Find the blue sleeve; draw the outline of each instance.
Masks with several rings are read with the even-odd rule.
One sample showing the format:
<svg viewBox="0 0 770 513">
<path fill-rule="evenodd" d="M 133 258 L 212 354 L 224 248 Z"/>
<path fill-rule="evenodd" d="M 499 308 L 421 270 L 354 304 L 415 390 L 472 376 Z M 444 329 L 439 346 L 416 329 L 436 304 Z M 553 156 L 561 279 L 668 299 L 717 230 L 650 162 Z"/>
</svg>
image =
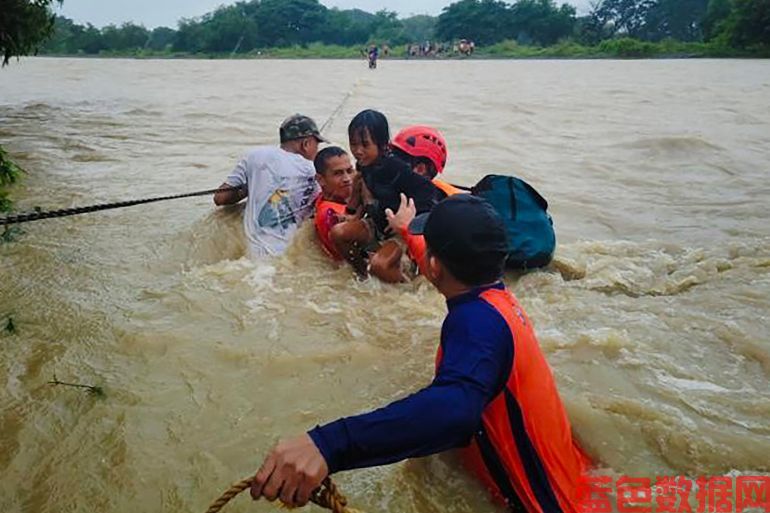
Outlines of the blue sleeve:
<svg viewBox="0 0 770 513">
<path fill-rule="evenodd" d="M 513 359 L 512 335 L 502 316 L 486 303 L 479 300 L 456 307 L 447 318 L 442 329 L 443 358 L 434 381 L 421 391 L 370 413 L 344 418 L 311 430 L 309 434 L 324 457 L 331 473 L 343 470 L 388 464 L 407 458 L 425 456 L 467 444 L 480 425 L 483 408 L 501 391 L 508 378 Z"/>
</svg>

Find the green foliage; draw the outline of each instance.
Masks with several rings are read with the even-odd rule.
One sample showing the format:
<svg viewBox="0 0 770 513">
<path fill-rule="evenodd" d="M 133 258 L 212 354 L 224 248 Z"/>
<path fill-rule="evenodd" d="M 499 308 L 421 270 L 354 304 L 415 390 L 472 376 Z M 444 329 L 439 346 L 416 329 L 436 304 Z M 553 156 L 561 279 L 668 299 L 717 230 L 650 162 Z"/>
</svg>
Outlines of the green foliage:
<svg viewBox="0 0 770 513">
<path fill-rule="evenodd" d="M 647 20 L 656 3 L 650 0 L 602 0 L 596 4 L 590 15 L 594 26 L 599 30 L 599 40 L 609 39 L 617 35 L 633 38 L 641 38 L 645 35 Z"/>
<path fill-rule="evenodd" d="M 736 48 L 742 50 L 751 55 L 760 56 L 770 56 L 770 0 L 710 0 L 703 21 L 703 29 L 706 40 L 718 46 Z"/>
<path fill-rule="evenodd" d="M 8 197 L 7 187 L 17 182 L 24 170 L 13 162 L 5 150 L 0 145 L 0 212 L 5 212 L 10 211 L 12 207 L 12 203 Z"/>
<path fill-rule="evenodd" d="M 375 13 L 375 18 L 371 23 L 371 34 L 368 41 L 373 42 L 384 41 L 392 44 L 402 44 L 408 41 L 402 36 L 403 26 L 397 17 L 397 12 L 382 10 Z"/>
<path fill-rule="evenodd" d="M 292 47 L 274 48 L 267 48 L 260 50 L 253 51 L 250 55 L 255 55 L 264 57 L 293 59 L 294 58 L 329 58 L 334 59 L 355 58 L 360 57 L 360 49 L 358 46 L 354 47 L 349 47 L 337 45 L 326 45 L 319 43 L 313 43 L 304 47 L 297 45 Z"/>
<path fill-rule="evenodd" d="M 145 27 L 130 23 L 125 23 L 118 27 L 112 25 L 108 25 L 101 30 L 102 40 L 105 47 L 119 51 L 133 49 L 143 48 L 149 44 L 151 33 Z"/>
<path fill-rule="evenodd" d="M 17 226 L 5 226 L 4 230 L 0 234 L 0 243 L 6 244 L 14 242 L 18 240 L 20 236 L 25 233 L 22 229 Z M 8 209 L 10 211 L 10 204 Z"/>
<path fill-rule="evenodd" d="M 383 10 L 373 14 L 357 9 L 328 9 L 317 0 L 242 0 L 219 8 L 201 17 L 181 20 L 176 30 L 162 26 L 151 31 L 131 23 L 98 29 L 90 25 L 78 25 L 65 18 L 57 17 L 53 36 L 42 50 L 56 54 L 94 54 L 144 57 L 190 55 L 217 57 L 237 55 L 279 57 L 358 57 L 360 48 L 368 44 L 390 45 L 392 56 L 403 54 L 403 44 L 428 41 L 450 43 L 463 39 L 475 40 L 477 55 L 558 56 L 599 56 L 640 57 L 665 54 L 682 55 L 766 55 L 770 46 L 770 0 L 594 0 L 590 13 L 578 18 L 574 7 L 558 0 L 459 0 L 444 8 L 439 17 L 417 16 L 400 20 L 393 11 Z M 709 45 L 675 48 L 673 41 L 697 43 L 707 41 Z M 59 0 L 38 0 L 45 5 Z"/>
<path fill-rule="evenodd" d="M 42 47 L 41 51 L 45 53 L 72 54 L 84 53 L 85 54 L 96 54 L 106 48 L 103 40 L 101 31 L 90 24 L 84 26 L 76 24 L 71 20 L 63 17 L 57 16 L 55 19 L 54 31 L 52 36 L 48 42 Z"/>
<path fill-rule="evenodd" d="M 703 39 L 702 21 L 706 14 L 708 0 L 658 0 L 649 15 L 647 25 L 648 39 L 658 41 L 669 38 L 681 41 L 699 41 Z"/>
<path fill-rule="evenodd" d="M 433 40 L 435 36 L 436 18 L 431 16 L 423 15 L 417 15 L 412 17 L 402 20 L 403 36 L 408 42 L 420 42 L 428 40 Z"/>
<path fill-rule="evenodd" d="M 17 57 L 37 52 L 41 43 L 50 36 L 54 21 L 50 6 L 54 1 L 61 3 L 62 0 L 3 0 L 0 10 L 0 54 L 2 54 L 2 66 L 6 65 L 12 57 Z"/>
<path fill-rule="evenodd" d="M 630 38 L 621 38 L 602 41 L 599 45 L 600 52 L 624 58 L 635 58 L 650 57 L 655 54 L 655 46 L 648 42 Z"/>
<path fill-rule="evenodd" d="M 436 35 L 440 40 L 449 41 L 464 38 L 475 41 L 479 45 L 489 45 L 512 37 L 511 30 L 513 23 L 511 10 L 509 5 L 501 1 L 495 0 L 460 0 L 444 8 L 436 23 Z"/>
<path fill-rule="evenodd" d="M 509 29 L 519 42 L 532 42 L 541 46 L 552 45 L 558 41 L 571 35 L 574 29 L 576 21 L 575 15 L 576 11 L 571 5 L 565 4 L 557 8 L 553 0 L 520 0 L 511 6 L 511 25 Z"/>
<path fill-rule="evenodd" d="M 762 45 L 770 48 L 770 0 L 733 0 L 733 10 L 725 25 L 725 29 L 729 35 L 732 43 L 738 47 L 745 48 L 754 45 Z"/>
<path fill-rule="evenodd" d="M 707 10 L 708 0 L 601 0 L 594 7 L 588 18 L 580 25 L 585 32 L 580 35 L 581 39 L 594 42 L 614 37 L 628 37 L 650 41 L 660 41 L 667 38 L 672 38 L 683 41 L 696 41 L 702 39 L 702 21 Z"/>
<path fill-rule="evenodd" d="M 197 54 L 249 54 L 269 48 L 290 48 L 318 43 L 334 46 L 364 45 L 370 42 L 394 45 L 423 40 L 432 37 L 436 18 L 428 16 L 415 16 L 400 21 L 395 12 L 383 10 L 373 14 L 357 9 L 346 10 L 328 9 L 316 0 L 250 0 L 222 6 L 202 17 L 180 20 L 177 30 L 162 27 L 149 31 L 141 26 L 129 23 L 117 27 L 110 25 L 99 30 L 90 25 L 81 26 L 64 17 L 57 17 L 53 36 L 44 48 L 45 52 L 58 54 L 155 55 L 159 52 L 175 52 Z"/>
<path fill-rule="evenodd" d="M 554 45 L 546 47 L 538 47 L 526 45 L 521 45 L 512 40 L 506 40 L 491 46 L 480 48 L 476 53 L 481 56 L 501 58 L 591 58 L 601 56 L 597 48 L 583 45 L 571 40 L 563 40 Z"/>
<path fill-rule="evenodd" d="M 0 189 L 0 212 L 8 212 L 12 210 L 13 206 L 12 200 L 8 199 L 8 195 L 7 191 Z"/>
<path fill-rule="evenodd" d="M 288 46 L 298 44 L 305 44 L 319 40 L 319 36 L 326 19 L 327 9 L 316 0 L 262 0 L 254 14 L 257 23 L 260 43 L 265 46 Z"/>
<path fill-rule="evenodd" d="M 12 160 L 2 146 L 0 146 L 0 186 L 7 186 L 16 182 L 24 171 L 16 164 Z"/>
<path fill-rule="evenodd" d="M 172 48 L 172 46 L 176 36 L 176 31 L 167 27 L 156 27 L 151 33 L 149 37 L 149 41 L 145 47 L 154 51 L 160 51 Z"/>
<path fill-rule="evenodd" d="M 519 0 L 512 4 L 494 0 L 461 0 L 445 8 L 437 20 L 436 35 L 443 40 L 469 39 L 481 45 L 491 45 L 507 39 L 513 39 L 522 44 L 550 45 L 572 34 L 576 23 L 575 8 L 567 4 L 558 7 L 553 0 Z"/>
<path fill-rule="evenodd" d="M 733 7 L 732 0 L 710 0 L 707 7 L 707 10 L 702 22 L 703 31 L 705 40 L 709 40 L 713 38 L 723 31 L 723 25 L 725 21 L 731 14 Z"/>
<path fill-rule="evenodd" d="M 520 45 L 510 39 L 487 47 L 480 48 L 476 53 L 480 56 L 495 58 L 651 58 L 655 57 L 670 58 L 693 57 L 736 57 L 749 55 L 744 52 L 715 42 L 704 43 L 700 42 L 684 42 L 668 39 L 655 43 L 625 38 L 608 40 L 594 46 L 586 45 L 570 40 L 564 40 L 554 45 L 544 48 Z"/>
</svg>

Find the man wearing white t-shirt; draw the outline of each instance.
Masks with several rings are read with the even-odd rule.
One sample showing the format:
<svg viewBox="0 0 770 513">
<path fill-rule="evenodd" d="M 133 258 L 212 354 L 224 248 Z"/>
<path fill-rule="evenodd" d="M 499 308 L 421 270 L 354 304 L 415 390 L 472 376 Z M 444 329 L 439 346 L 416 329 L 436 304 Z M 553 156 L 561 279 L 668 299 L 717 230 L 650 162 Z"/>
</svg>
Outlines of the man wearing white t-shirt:
<svg viewBox="0 0 770 513">
<path fill-rule="evenodd" d="M 230 189 L 215 193 L 214 202 L 217 206 L 234 204 L 247 197 L 247 203 L 244 218 L 244 227 L 253 254 L 257 256 L 279 255 L 284 252 L 301 222 L 311 214 L 319 191 L 315 176 L 313 161 L 318 151 L 319 142 L 328 142 L 321 135 L 314 121 L 306 116 L 295 114 L 284 121 L 279 129 L 280 147 L 266 146 L 258 147 L 248 152 L 231 173 L 221 187 Z"/>
</svg>

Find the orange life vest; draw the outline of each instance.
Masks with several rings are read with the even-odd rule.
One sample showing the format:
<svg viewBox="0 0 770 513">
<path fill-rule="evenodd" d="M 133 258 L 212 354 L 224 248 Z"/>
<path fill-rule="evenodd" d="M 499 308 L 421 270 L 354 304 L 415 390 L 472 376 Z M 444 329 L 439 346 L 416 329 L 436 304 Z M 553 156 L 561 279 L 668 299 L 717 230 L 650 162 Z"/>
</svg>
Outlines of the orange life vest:
<svg viewBox="0 0 770 513">
<path fill-rule="evenodd" d="M 424 258 L 426 250 L 426 245 L 422 235 L 413 235 L 408 232 L 408 229 L 404 229 L 401 235 L 407 246 L 407 250 L 410 258 L 417 263 L 421 274 L 425 275 Z M 467 192 L 460 189 L 446 182 L 434 178 L 432 182 L 435 186 L 444 192 L 448 196 Z"/>
<path fill-rule="evenodd" d="M 338 216 L 345 215 L 345 204 L 319 197 L 316 203 L 315 218 L 315 227 L 322 246 L 326 253 L 332 258 L 336 260 L 343 260 L 330 238 L 330 230 L 338 221 Z"/>
<path fill-rule="evenodd" d="M 505 387 L 486 407 L 482 414 L 482 427 L 469 447 L 463 450 L 463 462 L 489 487 L 495 496 L 502 499 L 513 509 L 522 509 L 531 513 L 579 513 L 579 485 L 590 462 L 572 436 L 571 427 L 560 397 L 550 368 L 540 348 L 530 321 L 511 292 L 506 289 L 493 289 L 482 292 L 479 297 L 488 303 L 500 313 L 510 328 L 514 343 L 513 367 Z M 443 357 L 439 348 L 437 367 Z"/>
<path fill-rule="evenodd" d="M 469 192 L 458 188 L 453 185 L 438 179 L 434 178 L 432 181 L 435 186 L 444 192 L 447 196 L 451 196 L 455 194 L 464 193 Z"/>
</svg>

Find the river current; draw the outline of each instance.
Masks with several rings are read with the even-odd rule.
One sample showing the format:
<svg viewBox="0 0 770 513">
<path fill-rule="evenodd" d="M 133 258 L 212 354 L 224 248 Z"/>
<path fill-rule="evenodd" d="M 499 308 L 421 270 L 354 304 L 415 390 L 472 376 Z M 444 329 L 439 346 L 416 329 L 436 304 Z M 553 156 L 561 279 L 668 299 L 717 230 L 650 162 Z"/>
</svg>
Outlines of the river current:
<svg viewBox="0 0 770 513">
<path fill-rule="evenodd" d="M 384 111 L 394 132 L 410 123 L 432 124 L 443 131 L 450 146 L 446 180 L 471 185 L 487 173 L 515 174 L 527 180 L 549 200 L 559 243 L 555 261 L 547 270 L 505 278 L 532 318 L 568 410 L 576 436 L 597 463 L 598 476 L 770 476 L 770 61 L 710 60 L 598 61 L 384 61 L 372 72 L 363 61 L 26 59 L 0 70 L 0 142 L 28 172 L 12 193 L 18 210 L 55 209 L 218 187 L 243 152 L 255 145 L 276 143 L 279 122 L 296 111 L 328 123 L 327 137 L 345 146 L 348 120 L 365 107 Z M 202 512 L 231 482 L 254 473 L 267 449 L 280 437 L 399 398 L 429 383 L 445 303 L 424 279 L 400 286 L 356 281 L 349 269 L 334 267 L 319 251 L 311 225 L 304 226 L 286 256 L 265 260 L 249 259 L 238 208 L 216 210 L 208 196 L 25 224 L 12 242 L 0 244 L 0 328 L 12 317 L 16 331 L 0 333 L 0 512 Z M 450 454 L 337 476 L 352 506 L 367 512 L 500 512 Z M 225 511 L 278 512 L 276 506 L 239 497 Z M 101 387 L 105 397 L 47 383 L 54 378 Z"/>
</svg>

